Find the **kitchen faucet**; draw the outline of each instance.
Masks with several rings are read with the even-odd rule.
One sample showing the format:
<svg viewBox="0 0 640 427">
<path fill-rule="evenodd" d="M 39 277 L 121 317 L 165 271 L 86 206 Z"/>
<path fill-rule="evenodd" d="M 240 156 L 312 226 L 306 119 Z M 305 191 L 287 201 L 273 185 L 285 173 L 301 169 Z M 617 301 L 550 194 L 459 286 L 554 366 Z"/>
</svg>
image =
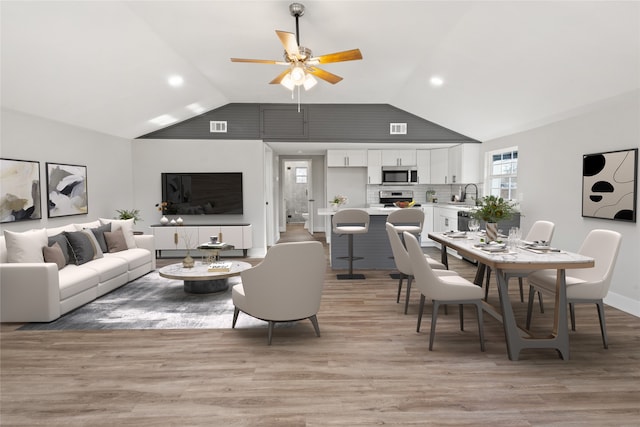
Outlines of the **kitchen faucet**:
<svg viewBox="0 0 640 427">
<path fill-rule="evenodd" d="M 471 183 L 466 185 L 465 184 L 464 190 L 462 196 L 462 201 L 466 201 L 467 197 L 467 189 L 469 186 L 473 186 L 475 189 L 475 199 L 473 200 L 477 200 L 478 196 L 478 189 L 476 185 L 477 184 Z"/>
</svg>

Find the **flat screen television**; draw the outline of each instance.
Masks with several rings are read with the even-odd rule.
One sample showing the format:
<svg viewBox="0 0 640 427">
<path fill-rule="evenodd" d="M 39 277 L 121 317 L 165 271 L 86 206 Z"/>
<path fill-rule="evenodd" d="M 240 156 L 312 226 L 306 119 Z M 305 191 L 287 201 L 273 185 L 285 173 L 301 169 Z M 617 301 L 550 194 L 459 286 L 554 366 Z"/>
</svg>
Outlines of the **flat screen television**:
<svg viewBox="0 0 640 427">
<path fill-rule="evenodd" d="M 243 199 L 242 172 L 221 172 L 219 173 L 161 173 L 162 187 L 162 201 L 167 203 L 165 214 L 172 215 L 192 215 L 243 214 Z"/>
</svg>

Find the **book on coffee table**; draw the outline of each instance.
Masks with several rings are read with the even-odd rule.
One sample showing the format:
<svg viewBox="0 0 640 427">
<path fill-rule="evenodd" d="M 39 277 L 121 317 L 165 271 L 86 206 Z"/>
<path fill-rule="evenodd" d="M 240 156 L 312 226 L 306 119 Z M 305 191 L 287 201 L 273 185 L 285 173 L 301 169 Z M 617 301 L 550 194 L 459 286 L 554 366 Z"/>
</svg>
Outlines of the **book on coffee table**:
<svg viewBox="0 0 640 427">
<path fill-rule="evenodd" d="M 208 272 L 228 272 L 230 271 L 232 266 L 232 262 L 226 261 L 217 261 L 210 264 L 209 264 L 208 268 Z"/>
</svg>

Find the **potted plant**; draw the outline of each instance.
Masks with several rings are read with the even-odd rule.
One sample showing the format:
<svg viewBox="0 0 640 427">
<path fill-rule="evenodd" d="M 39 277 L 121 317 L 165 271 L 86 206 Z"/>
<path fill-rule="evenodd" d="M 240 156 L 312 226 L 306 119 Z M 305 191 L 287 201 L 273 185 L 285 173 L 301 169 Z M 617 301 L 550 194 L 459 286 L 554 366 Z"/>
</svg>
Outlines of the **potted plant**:
<svg viewBox="0 0 640 427">
<path fill-rule="evenodd" d="M 124 209 L 120 210 L 116 210 L 116 211 L 118 215 L 116 218 L 117 219 L 125 220 L 129 219 L 133 219 L 133 223 L 135 224 L 138 220 L 142 221 L 142 218 L 140 216 L 140 211 L 137 209 L 127 210 Z"/>
<path fill-rule="evenodd" d="M 517 212 L 513 203 L 500 197 L 490 195 L 482 198 L 479 204 L 470 212 L 472 217 L 476 219 L 485 221 L 486 223 L 487 241 L 495 241 L 497 238 L 497 222 L 509 219 Z"/>
</svg>

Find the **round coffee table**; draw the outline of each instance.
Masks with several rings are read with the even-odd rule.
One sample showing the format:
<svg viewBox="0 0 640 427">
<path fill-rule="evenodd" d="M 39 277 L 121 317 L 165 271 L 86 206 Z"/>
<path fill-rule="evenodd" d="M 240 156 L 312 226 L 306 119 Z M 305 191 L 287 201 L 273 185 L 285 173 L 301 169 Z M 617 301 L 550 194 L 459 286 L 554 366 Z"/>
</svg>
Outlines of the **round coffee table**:
<svg viewBox="0 0 640 427">
<path fill-rule="evenodd" d="M 196 262 L 193 268 L 184 268 L 181 263 L 177 263 L 168 265 L 159 269 L 159 275 L 164 278 L 180 280 L 184 280 L 184 291 L 188 293 L 201 294 L 206 293 L 225 292 L 228 288 L 227 278 L 240 275 L 241 272 L 252 267 L 249 263 L 241 261 L 231 261 L 232 265 L 230 271 L 226 272 L 212 272 L 208 271 L 208 263 Z"/>
</svg>

